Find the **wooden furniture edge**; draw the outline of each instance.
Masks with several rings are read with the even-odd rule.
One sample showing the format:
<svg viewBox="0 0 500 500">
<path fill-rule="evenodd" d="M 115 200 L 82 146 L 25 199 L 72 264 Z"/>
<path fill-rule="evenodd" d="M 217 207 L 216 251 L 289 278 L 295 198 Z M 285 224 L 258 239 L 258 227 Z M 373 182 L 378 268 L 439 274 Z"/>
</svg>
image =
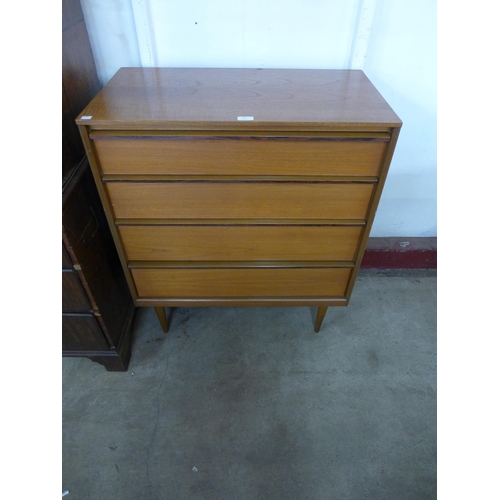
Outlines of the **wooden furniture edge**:
<svg viewBox="0 0 500 500">
<path fill-rule="evenodd" d="M 346 295 L 347 303 L 349 303 L 353 288 L 359 271 L 370 233 L 384 186 L 395 149 L 400 131 L 400 127 L 392 129 L 391 138 L 385 156 L 381 170 L 381 174 L 378 183 L 373 191 L 368 210 L 369 217 L 366 221 L 356 254 L 355 265 L 348 282 L 346 290 Z"/>
<path fill-rule="evenodd" d="M 105 208 L 105 213 L 108 223 L 119 257 L 134 303 L 135 303 L 138 295 L 133 278 L 127 265 L 127 259 L 123 249 L 124 247 L 119 233 L 115 225 L 114 216 L 114 211 L 108 194 L 102 182 L 102 170 L 98 161 L 98 157 L 96 153 L 92 142 L 89 137 L 89 127 L 80 125 L 79 129 L 89 161 L 94 179 L 102 202 Z"/>
<path fill-rule="evenodd" d="M 238 307 L 255 306 L 268 307 L 281 306 L 285 307 L 290 306 L 306 306 L 311 307 L 328 306 L 342 306 L 347 305 L 347 301 L 345 297 L 323 298 L 251 298 L 241 298 L 237 299 L 231 298 L 171 298 L 165 299 L 150 297 L 152 298 L 138 298 L 136 302 L 136 306 L 154 307 L 188 307 L 221 306 Z"/>
</svg>

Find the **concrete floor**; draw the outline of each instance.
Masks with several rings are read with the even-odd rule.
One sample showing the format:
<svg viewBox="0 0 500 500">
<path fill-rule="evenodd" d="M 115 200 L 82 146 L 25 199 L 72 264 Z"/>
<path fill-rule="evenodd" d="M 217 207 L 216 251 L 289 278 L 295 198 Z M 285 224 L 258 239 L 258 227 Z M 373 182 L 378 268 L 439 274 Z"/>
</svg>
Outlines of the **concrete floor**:
<svg viewBox="0 0 500 500">
<path fill-rule="evenodd" d="M 113 373 L 85 358 L 63 358 L 62 488 L 69 491 L 68 500 L 295 499 L 387 500 L 426 499 L 436 498 L 436 273 L 432 271 L 383 272 L 361 271 L 348 308 L 329 308 L 320 333 L 314 334 L 311 308 L 198 308 L 173 310 L 170 333 L 163 335 L 153 309 L 141 309 L 137 312 L 131 362 L 127 373 Z"/>
</svg>

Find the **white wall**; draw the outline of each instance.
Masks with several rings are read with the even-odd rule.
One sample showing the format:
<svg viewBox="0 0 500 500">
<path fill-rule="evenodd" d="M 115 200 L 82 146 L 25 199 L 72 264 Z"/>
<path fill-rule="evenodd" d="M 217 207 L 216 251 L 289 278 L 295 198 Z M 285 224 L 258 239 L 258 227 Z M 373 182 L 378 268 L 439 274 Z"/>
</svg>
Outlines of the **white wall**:
<svg viewBox="0 0 500 500">
<path fill-rule="evenodd" d="M 362 68 L 403 121 L 403 127 L 371 234 L 375 236 L 436 236 L 436 0 L 210 0 L 81 0 L 101 84 L 105 84 L 121 66 L 306 68 L 339 69 Z"/>
<path fill-rule="evenodd" d="M 436 236 L 436 138 L 437 134 L 436 121 L 437 98 L 436 93 L 436 0 L 421 0 L 413 2 L 397 0 L 378 0 L 370 44 L 368 49 L 364 71 L 403 121 L 403 126 L 377 214 L 372 235 L 391 236 Z"/>
</svg>

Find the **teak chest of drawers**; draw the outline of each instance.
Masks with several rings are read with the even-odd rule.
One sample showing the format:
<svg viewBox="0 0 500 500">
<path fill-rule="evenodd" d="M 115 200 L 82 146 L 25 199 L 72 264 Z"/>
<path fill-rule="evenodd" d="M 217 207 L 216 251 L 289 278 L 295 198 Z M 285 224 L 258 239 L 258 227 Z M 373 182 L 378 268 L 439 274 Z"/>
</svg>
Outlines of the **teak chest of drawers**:
<svg viewBox="0 0 500 500">
<path fill-rule="evenodd" d="M 318 332 L 328 306 L 348 305 L 402 122 L 360 70 L 189 69 L 171 68 L 121 68 L 77 118 L 86 151 L 136 307 L 154 306 L 164 330 L 169 330 L 164 307 L 197 306 L 295 305 L 319 307 L 314 330 Z"/>
</svg>

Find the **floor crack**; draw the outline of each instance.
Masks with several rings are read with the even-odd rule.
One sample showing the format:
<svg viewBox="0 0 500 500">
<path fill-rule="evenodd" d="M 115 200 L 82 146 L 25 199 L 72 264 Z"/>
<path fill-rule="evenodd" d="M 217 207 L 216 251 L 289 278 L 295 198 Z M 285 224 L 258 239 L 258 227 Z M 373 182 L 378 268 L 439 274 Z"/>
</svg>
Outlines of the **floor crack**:
<svg viewBox="0 0 500 500">
<path fill-rule="evenodd" d="M 151 482 L 149 472 L 149 457 L 154 443 L 159 421 L 160 411 L 160 403 L 159 398 L 161 389 L 164 383 L 168 371 L 170 358 L 172 353 L 176 346 L 175 344 L 174 344 L 167 356 L 166 364 L 164 373 L 161 381 L 158 387 L 156 398 L 157 413 L 156 418 L 155 424 L 152 435 L 150 444 L 147 451 L 146 460 L 146 470 L 147 484 L 149 492 L 149 496 L 150 500 L 152 499 Z"/>
</svg>

